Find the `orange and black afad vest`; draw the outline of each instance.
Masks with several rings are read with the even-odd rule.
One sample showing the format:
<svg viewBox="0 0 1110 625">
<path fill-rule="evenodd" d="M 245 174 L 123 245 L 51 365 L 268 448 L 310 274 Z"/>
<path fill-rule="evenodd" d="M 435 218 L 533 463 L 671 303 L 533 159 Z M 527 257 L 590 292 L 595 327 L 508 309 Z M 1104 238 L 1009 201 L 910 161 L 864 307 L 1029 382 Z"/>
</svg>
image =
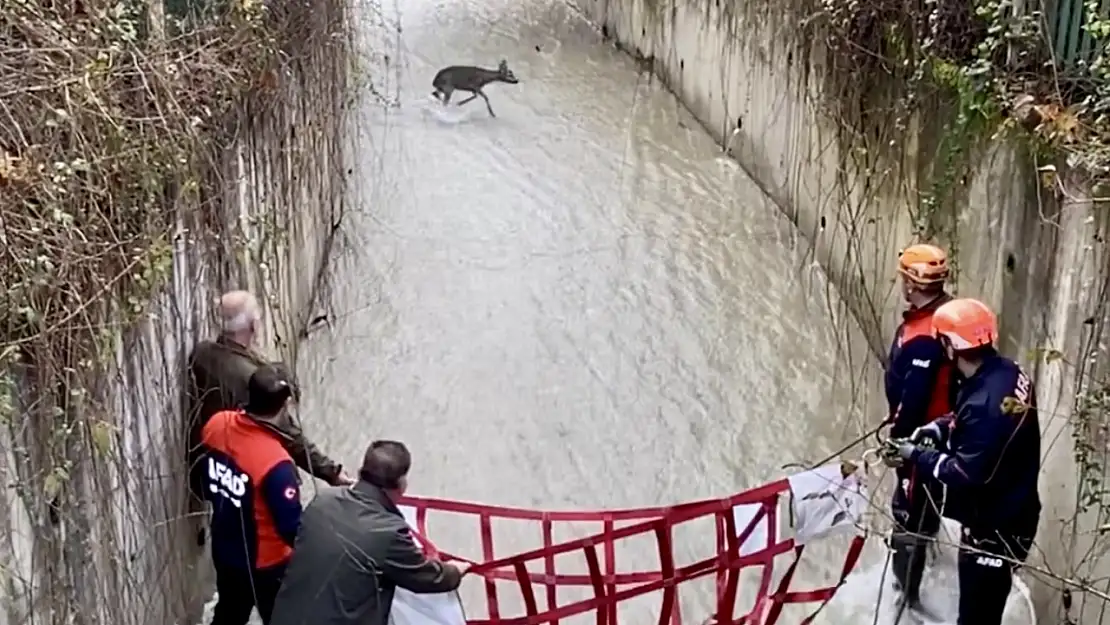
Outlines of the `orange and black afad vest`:
<svg viewBox="0 0 1110 625">
<path fill-rule="evenodd" d="M 937 308 L 952 298 L 945 294 L 923 308 L 909 310 L 903 313 L 903 321 L 896 332 L 890 353 L 885 383 L 890 413 L 894 418 L 890 436 L 895 437 L 908 437 L 915 428 L 949 412 L 954 401 L 953 369 L 939 341 L 931 335 L 932 316 Z"/>
<path fill-rule="evenodd" d="M 301 509 L 297 470 L 289 454 L 273 433 L 240 411 L 221 411 L 212 416 L 202 429 L 204 456 L 194 468 L 200 474 L 195 477 L 203 485 L 205 498 L 214 506 L 211 524 L 213 560 L 219 566 L 247 569 L 261 569 L 285 563 L 290 557 L 300 519 Z"/>
</svg>

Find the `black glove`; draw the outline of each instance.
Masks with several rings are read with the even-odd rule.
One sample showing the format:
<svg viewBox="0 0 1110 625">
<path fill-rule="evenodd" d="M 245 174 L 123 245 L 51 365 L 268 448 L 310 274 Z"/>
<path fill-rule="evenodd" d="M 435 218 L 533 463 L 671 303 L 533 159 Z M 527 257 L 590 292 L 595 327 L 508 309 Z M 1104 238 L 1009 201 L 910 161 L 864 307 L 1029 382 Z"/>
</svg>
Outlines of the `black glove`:
<svg viewBox="0 0 1110 625">
<path fill-rule="evenodd" d="M 946 428 L 935 422 L 933 422 L 915 429 L 911 435 L 909 440 L 914 443 L 921 446 L 930 448 L 943 446 L 946 442 L 947 434 Z"/>
<path fill-rule="evenodd" d="M 910 439 L 889 439 L 884 442 L 882 447 L 879 452 L 883 462 L 887 467 L 896 468 L 903 466 L 907 461 L 911 460 L 918 447 Z"/>
</svg>

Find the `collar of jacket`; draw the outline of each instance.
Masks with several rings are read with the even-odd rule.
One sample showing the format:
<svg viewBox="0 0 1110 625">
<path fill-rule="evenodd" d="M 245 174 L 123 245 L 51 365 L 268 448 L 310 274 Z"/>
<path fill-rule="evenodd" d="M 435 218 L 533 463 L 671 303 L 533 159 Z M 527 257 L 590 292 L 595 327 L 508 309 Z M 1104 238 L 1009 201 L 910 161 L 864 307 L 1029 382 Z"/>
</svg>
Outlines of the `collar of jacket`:
<svg viewBox="0 0 1110 625">
<path fill-rule="evenodd" d="M 969 377 L 964 379 L 961 388 L 961 394 L 965 395 L 969 395 L 982 386 L 985 376 L 997 368 L 1005 362 L 1003 357 L 999 354 L 995 353 L 984 358 L 978 369 Z"/>
<path fill-rule="evenodd" d="M 267 427 L 270 425 L 266 419 L 252 415 L 244 409 L 241 408 L 235 411 L 239 417 L 242 417 L 241 421 L 244 427 L 254 429 L 263 432 L 269 436 L 276 439 L 280 442 L 281 440 L 280 432 L 276 432 L 273 427 Z"/>
<path fill-rule="evenodd" d="M 943 292 L 928 303 L 921 307 L 908 309 L 903 312 L 903 320 L 908 321 L 918 319 L 932 315 L 939 307 L 953 299 L 947 292 Z"/>
<path fill-rule="evenodd" d="M 256 351 L 252 347 L 238 343 L 226 335 L 221 334 L 216 338 L 215 343 L 231 351 L 239 354 L 253 361 L 260 363 L 266 363 L 265 359 Z"/>
<path fill-rule="evenodd" d="M 364 480 L 360 479 L 350 489 L 356 498 L 361 500 L 374 502 L 380 505 L 388 512 L 403 518 L 402 513 L 393 501 L 388 496 L 383 489 Z"/>
</svg>

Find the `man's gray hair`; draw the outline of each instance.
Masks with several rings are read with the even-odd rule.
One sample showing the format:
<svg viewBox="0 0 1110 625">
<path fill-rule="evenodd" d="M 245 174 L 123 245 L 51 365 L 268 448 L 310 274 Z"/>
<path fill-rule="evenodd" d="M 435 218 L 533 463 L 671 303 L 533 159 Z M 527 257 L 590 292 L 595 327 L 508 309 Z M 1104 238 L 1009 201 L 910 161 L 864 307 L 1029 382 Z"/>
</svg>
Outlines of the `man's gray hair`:
<svg viewBox="0 0 1110 625">
<path fill-rule="evenodd" d="M 221 324 L 221 330 L 226 333 L 234 333 L 253 329 L 255 322 L 260 319 L 260 308 L 256 297 L 247 291 L 237 290 L 225 293 L 219 299 L 217 303 Z"/>
</svg>

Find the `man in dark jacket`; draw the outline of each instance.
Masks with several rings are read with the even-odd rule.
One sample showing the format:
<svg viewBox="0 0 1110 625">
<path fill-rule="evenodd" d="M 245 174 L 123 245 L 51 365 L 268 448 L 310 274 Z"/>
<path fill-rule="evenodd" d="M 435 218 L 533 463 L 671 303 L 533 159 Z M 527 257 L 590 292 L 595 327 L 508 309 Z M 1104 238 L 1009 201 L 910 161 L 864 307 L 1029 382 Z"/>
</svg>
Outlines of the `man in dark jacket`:
<svg viewBox="0 0 1110 625">
<path fill-rule="evenodd" d="M 222 295 L 219 305 L 222 327 L 221 335 L 214 341 L 205 341 L 198 344 L 189 358 L 189 373 L 187 381 L 186 409 L 190 419 L 190 465 L 197 459 L 200 430 L 213 415 L 221 411 L 241 408 L 248 400 L 247 383 L 254 371 L 264 365 L 275 366 L 293 386 L 294 400 L 299 400 L 300 391 L 289 369 L 283 363 L 270 363 L 253 348 L 260 316 L 258 302 L 252 294 L 244 291 L 233 291 Z M 260 423 L 278 434 L 298 467 L 332 485 L 352 484 L 353 480 L 346 476 L 340 465 L 318 450 L 305 436 L 287 408 L 279 414 L 264 418 L 254 416 Z M 193 484 L 195 493 L 201 485 Z"/>
<path fill-rule="evenodd" d="M 932 335 L 932 318 L 937 308 L 952 299 L 943 289 L 949 273 L 945 251 L 933 245 L 916 244 L 899 253 L 898 270 L 902 284 L 902 292 L 907 308 L 892 344 L 885 379 L 892 438 L 907 438 L 918 428 L 950 411 L 952 369 L 938 339 Z M 891 537 L 892 569 L 895 585 L 907 607 L 922 611 L 919 592 L 925 566 L 927 546 L 940 529 L 943 488 L 934 481 L 920 478 L 911 465 L 895 469 L 898 477 L 891 505 L 894 527 Z"/>
<path fill-rule="evenodd" d="M 469 567 L 426 558 L 413 539 L 410 530 L 396 504 L 406 489 L 411 457 L 404 444 L 393 441 L 375 441 L 369 446 L 356 484 L 350 488 L 322 490 L 304 511 L 290 563 L 277 598 L 272 625 L 388 625 L 395 588 L 400 587 L 415 593 L 440 593 L 456 590 Z"/>
<path fill-rule="evenodd" d="M 956 299 L 938 308 L 933 317 L 933 329 L 963 377 L 954 416 L 939 419 L 919 429 L 909 440 L 891 440 L 885 453 L 911 463 L 920 474 L 948 487 L 949 495 L 944 515 L 961 522 L 963 534 L 958 562 L 960 595 L 958 625 L 1001 625 L 1014 570 L 1026 560 L 1036 533 L 1041 511 L 1038 488 L 1041 442 L 1035 394 L 1030 377 L 1013 361 L 995 352 L 998 333 L 995 315 L 985 304 L 971 299 Z M 924 448 L 915 443 L 932 440 L 935 448 Z"/>
</svg>

